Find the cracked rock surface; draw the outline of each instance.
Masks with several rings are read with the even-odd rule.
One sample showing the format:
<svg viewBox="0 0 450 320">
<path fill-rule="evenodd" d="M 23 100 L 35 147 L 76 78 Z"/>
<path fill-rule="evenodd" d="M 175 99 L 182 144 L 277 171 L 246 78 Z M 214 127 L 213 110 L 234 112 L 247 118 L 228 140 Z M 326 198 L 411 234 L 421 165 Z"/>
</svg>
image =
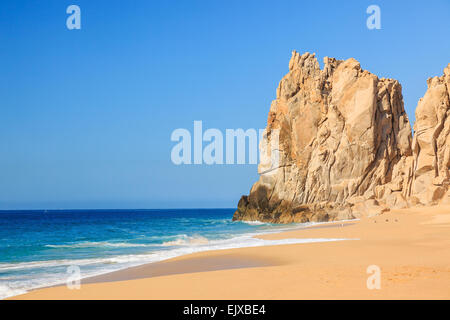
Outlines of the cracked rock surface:
<svg viewBox="0 0 450 320">
<path fill-rule="evenodd" d="M 326 57 L 322 70 L 315 56 L 309 53 L 300 54 L 294 51 L 289 64 L 289 71 L 279 83 L 276 100 L 271 103 L 267 125 L 260 148 L 259 180 L 252 187 L 248 196 L 241 196 L 233 220 L 256 220 L 275 223 L 322 221 L 357 218 L 363 215 L 376 215 L 392 208 L 434 204 L 440 201 L 450 201 L 447 195 L 450 159 L 450 143 L 448 136 L 450 129 L 449 111 L 450 65 L 445 69 L 443 77 L 435 77 L 428 80 L 428 90 L 417 106 L 414 140 L 412 136 L 411 127 L 403 105 L 402 88 L 397 80 L 381 78 L 361 68 L 360 64 L 353 58 L 344 61 Z"/>
</svg>

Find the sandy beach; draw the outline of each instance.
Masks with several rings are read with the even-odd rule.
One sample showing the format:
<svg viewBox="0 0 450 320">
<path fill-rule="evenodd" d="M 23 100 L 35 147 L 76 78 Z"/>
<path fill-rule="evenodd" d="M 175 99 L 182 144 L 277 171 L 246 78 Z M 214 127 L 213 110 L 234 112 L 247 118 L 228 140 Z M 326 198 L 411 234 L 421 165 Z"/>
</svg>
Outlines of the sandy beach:
<svg viewBox="0 0 450 320">
<path fill-rule="evenodd" d="M 80 290 L 70 290 L 65 286 L 47 288 L 36 290 L 11 299 L 450 299 L 450 206 L 435 206 L 410 209 L 394 210 L 381 215 L 356 221 L 331 223 L 308 228 L 260 236 L 265 239 L 311 238 L 344 238 L 353 240 L 245 248 L 201 252 L 83 280 Z M 368 273 L 367 268 L 373 265 L 380 267 L 381 288 L 369 290 L 367 286 Z"/>
</svg>

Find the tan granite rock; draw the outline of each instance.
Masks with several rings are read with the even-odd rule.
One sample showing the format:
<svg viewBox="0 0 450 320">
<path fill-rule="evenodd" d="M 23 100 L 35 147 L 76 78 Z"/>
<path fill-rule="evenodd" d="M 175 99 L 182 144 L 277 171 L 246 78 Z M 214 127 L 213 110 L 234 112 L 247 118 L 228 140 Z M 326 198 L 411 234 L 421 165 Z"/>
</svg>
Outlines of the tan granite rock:
<svg viewBox="0 0 450 320">
<path fill-rule="evenodd" d="M 450 129 L 449 110 L 450 64 L 444 71 L 444 76 L 429 79 L 427 94 L 420 100 L 416 113 L 415 137 L 412 141 L 411 127 L 403 105 L 402 89 L 398 81 L 378 77 L 361 68 L 360 64 L 353 58 L 343 61 L 325 57 L 322 70 L 315 56 L 309 53 L 300 54 L 294 51 L 289 64 L 289 71 L 279 83 L 276 100 L 272 102 L 268 117 L 268 122 L 260 148 L 261 160 L 258 169 L 261 178 L 252 186 L 249 196 L 242 196 L 233 220 L 256 220 L 281 223 L 334 220 L 376 215 L 393 208 L 403 208 L 414 205 L 435 204 L 443 198 L 448 189 L 450 156 Z"/>
</svg>

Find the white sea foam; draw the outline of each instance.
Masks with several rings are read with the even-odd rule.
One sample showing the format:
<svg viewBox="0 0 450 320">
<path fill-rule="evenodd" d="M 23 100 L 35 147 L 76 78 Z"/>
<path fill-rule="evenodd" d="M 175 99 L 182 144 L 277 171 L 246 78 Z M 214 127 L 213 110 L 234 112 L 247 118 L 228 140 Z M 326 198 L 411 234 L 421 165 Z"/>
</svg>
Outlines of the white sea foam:
<svg viewBox="0 0 450 320">
<path fill-rule="evenodd" d="M 0 299 L 4 299 L 10 297 L 21 294 L 26 293 L 26 290 L 20 289 L 13 289 L 8 286 L 9 285 L 4 285 L 0 284 Z"/>
<path fill-rule="evenodd" d="M 209 241 L 207 238 L 200 236 L 194 236 L 190 237 L 185 235 L 182 237 L 172 241 L 167 241 L 162 243 L 162 246 L 172 246 L 191 245 L 201 245 L 209 243 Z"/>
<path fill-rule="evenodd" d="M 128 248 L 137 247 L 147 247 L 156 246 L 153 244 L 140 244 L 125 242 L 118 242 L 118 243 L 103 241 L 105 242 L 91 242 L 87 241 L 85 242 L 75 243 L 71 244 L 53 245 L 45 245 L 45 247 L 52 248 L 92 248 L 103 247 L 108 248 L 106 247 L 116 248 L 114 247 L 121 248 L 119 247 L 125 248 L 130 247 Z"/>
<path fill-rule="evenodd" d="M 244 223 L 251 225 L 265 225 L 269 223 L 260 222 L 262 221 L 258 221 L 254 220 L 256 221 L 241 221 Z"/>
</svg>

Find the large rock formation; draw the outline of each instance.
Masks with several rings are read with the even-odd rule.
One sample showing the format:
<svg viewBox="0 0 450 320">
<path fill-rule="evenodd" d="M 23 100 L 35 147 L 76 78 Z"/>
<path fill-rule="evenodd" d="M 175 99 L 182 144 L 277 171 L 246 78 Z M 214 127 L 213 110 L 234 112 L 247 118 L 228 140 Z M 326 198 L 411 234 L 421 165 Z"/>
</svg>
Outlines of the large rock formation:
<svg viewBox="0 0 450 320">
<path fill-rule="evenodd" d="M 267 127 L 260 148 L 261 156 L 259 168 L 260 180 L 253 185 L 249 196 L 242 196 L 233 220 L 258 220 L 278 223 L 320 221 L 358 217 L 362 214 L 376 214 L 393 207 L 405 207 L 412 204 L 431 203 L 443 196 L 447 188 L 449 156 L 446 140 L 450 124 L 447 120 L 449 77 L 449 67 L 443 77 L 429 80 L 429 90 L 419 104 L 417 117 L 416 134 L 413 143 L 409 121 L 404 109 L 400 83 L 396 80 L 380 78 L 363 69 L 355 59 L 343 61 L 325 57 L 322 70 L 314 54 L 293 52 L 289 65 L 289 72 L 281 81 L 277 90 L 277 98 L 272 103 L 269 114 Z"/>
</svg>

